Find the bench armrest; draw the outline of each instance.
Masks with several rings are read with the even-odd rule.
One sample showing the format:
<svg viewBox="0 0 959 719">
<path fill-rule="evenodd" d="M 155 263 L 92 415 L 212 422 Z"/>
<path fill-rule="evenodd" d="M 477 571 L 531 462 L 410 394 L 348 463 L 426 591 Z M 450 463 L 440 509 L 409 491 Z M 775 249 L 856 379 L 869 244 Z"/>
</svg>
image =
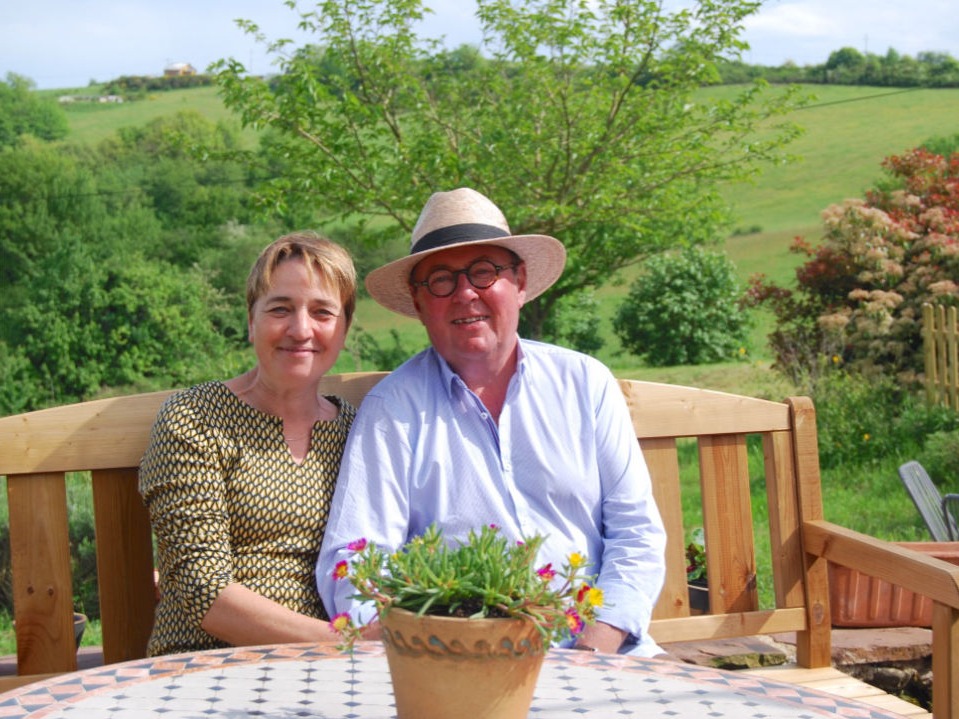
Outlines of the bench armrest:
<svg viewBox="0 0 959 719">
<path fill-rule="evenodd" d="M 959 611 L 959 566 L 823 520 L 803 521 L 803 545 L 807 552 L 835 563 L 900 586 L 917 594 L 929 597 L 934 601 Z"/>
</svg>

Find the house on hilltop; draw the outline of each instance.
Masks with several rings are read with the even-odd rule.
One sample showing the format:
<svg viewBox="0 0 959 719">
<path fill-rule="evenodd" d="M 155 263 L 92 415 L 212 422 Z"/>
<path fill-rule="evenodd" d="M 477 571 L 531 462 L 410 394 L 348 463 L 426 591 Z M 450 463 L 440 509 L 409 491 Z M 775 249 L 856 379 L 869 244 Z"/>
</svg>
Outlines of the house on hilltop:
<svg viewBox="0 0 959 719">
<path fill-rule="evenodd" d="M 165 68 L 163 73 L 165 77 L 186 76 L 196 75 L 197 73 L 196 69 L 188 63 L 174 63 L 169 65 Z"/>
</svg>

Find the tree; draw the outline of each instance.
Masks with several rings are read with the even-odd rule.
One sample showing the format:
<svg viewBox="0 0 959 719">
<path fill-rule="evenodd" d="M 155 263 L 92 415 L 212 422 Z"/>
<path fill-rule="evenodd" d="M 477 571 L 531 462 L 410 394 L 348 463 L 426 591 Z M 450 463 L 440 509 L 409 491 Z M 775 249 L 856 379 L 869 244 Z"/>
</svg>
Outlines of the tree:
<svg viewBox="0 0 959 719">
<path fill-rule="evenodd" d="M 746 46 L 740 38 L 742 23 L 760 4 L 744 0 L 699 0 L 692 9 L 668 13 L 649 0 L 539 0 L 517 4 L 502 0 L 477 0 L 477 13 L 484 37 L 480 59 L 463 50 L 445 52 L 436 41 L 418 37 L 414 27 L 425 11 L 421 0 L 323 0 L 301 15 L 301 26 L 315 33 L 321 50 L 299 51 L 279 61 L 281 75 L 270 81 L 248 75 L 239 60 L 220 60 L 215 69 L 224 101 L 249 127 L 276 129 L 275 148 L 287 157 L 287 171 L 264 188 L 267 201 L 277 209 L 310 205 L 332 218 L 351 218 L 373 241 L 408 234 L 425 199 L 434 191 L 469 185 L 491 197 L 504 211 L 514 232 L 544 232 L 558 237 L 568 249 L 567 271 L 553 289 L 524 308 L 525 332 L 540 337 L 546 319 L 562 297 L 608 282 L 618 271 L 679 242 L 695 244 L 714 238 L 725 219 L 725 206 L 717 191 L 717 183 L 749 177 L 766 162 L 783 159 L 783 146 L 799 133 L 793 125 L 777 121 L 800 101 L 792 90 L 767 93 L 762 82 L 728 95 L 706 96 L 698 90 L 717 80 L 716 62 L 737 57 Z M 324 74 L 316 58 L 338 57 L 334 73 Z M 280 57 L 290 43 L 280 40 L 268 45 Z M 243 21 L 246 30 L 267 42 L 253 22 Z"/>
<path fill-rule="evenodd" d="M 46 141 L 61 139 L 68 133 L 68 125 L 65 113 L 55 101 L 41 98 L 33 92 L 33 84 L 29 79 L 12 73 L 7 73 L 6 82 L 0 82 L 0 148 L 15 144 L 22 135 L 31 135 Z"/>
</svg>

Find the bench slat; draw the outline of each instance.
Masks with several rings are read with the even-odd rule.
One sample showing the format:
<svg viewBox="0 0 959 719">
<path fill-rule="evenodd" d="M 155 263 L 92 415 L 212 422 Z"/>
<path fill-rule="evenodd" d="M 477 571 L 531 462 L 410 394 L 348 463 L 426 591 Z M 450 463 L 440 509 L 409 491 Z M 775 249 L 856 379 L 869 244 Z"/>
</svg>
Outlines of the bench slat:
<svg viewBox="0 0 959 719">
<path fill-rule="evenodd" d="M 149 515 L 138 492 L 137 467 L 123 469 L 94 471 L 92 478 L 96 528 L 98 586 L 99 590 L 104 662 L 111 663 L 144 657 L 152 626 L 156 602 L 152 540 Z"/>
<path fill-rule="evenodd" d="M 14 598 L 14 614 L 19 674 L 73 671 L 77 668 L 73 626 L 73 605 L 65 478 L 63 472 L 26 475 L 8 475 L 7 481 L 12 579 Z"/>
</svg>

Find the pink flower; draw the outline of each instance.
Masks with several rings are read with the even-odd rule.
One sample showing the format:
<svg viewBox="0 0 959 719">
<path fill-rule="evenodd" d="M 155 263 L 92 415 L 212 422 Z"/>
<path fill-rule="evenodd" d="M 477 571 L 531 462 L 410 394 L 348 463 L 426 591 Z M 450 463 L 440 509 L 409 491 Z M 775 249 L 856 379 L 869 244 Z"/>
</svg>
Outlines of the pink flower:
<svg viewBox="0 0 959 719">
<path fill-rule="evenodd" d="M 359 538 L 361 539 L 355 540 L 347 545 L 347 549 L 354 552 L 360 552 L 367 546 L 367 542 L 366 538 Z"/>
<path fill-rule="evenodd" d="M 537 573 L 543 581 L 548 582 L 552 580 L 556 575 L 556 571 L 552 567 L 551 563 L 544 566 L 537 570 Z"/>
<path fill-rule="evenodd" d="M 348 563 L 343 559 L 336 564 L 332 573 L 333 580 L 339 580 L 348 577 L 349 571 Z"/>
<path fill-rule="evenodd" d="M 566 621 L 570 631 L 574 635 L 581 633 L 585 627 L 585 623 L 578 613 L 574 608 L 570 607 L 565 612 Z"/>
</svg>

